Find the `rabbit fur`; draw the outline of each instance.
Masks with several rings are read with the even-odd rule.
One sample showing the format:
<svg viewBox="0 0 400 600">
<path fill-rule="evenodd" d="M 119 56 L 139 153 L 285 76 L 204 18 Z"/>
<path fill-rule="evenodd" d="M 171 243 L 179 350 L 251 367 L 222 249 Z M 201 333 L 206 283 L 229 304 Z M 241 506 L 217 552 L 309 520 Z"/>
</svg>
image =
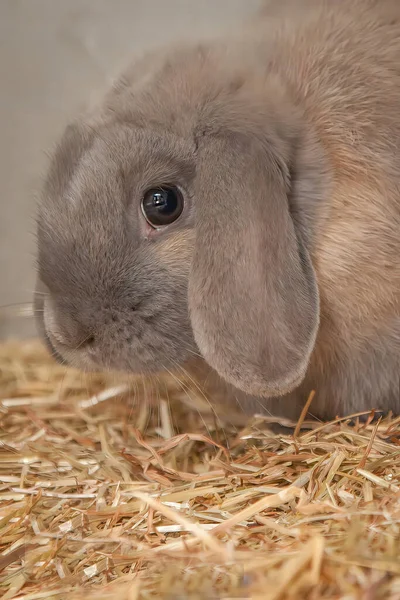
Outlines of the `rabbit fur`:
<svg viewBox="0 0 400 600">
<path fill-rule="evenodd" d="M 71 365 L 89 370 L 105 368 L 141 373 L 185 368 L 199 381 L 208 395 L 250 411 L 261 410 L 296 418 L 311 390 L 316 392 L 311 414 L 323 419 L 373 408 L 400 412 L 400 5 L 396 0 L 270 0 L 242 29 L 214 41 L 183 43 L 150 52 L 130 65 L 93 110 L 79 116 L 67 127 L 51 161 L 38 213 L 38 291 L 35 298 L 40 329 L 55 356 Z M 186 202 L 181 218 L 164 228 L 153 229 L 143 219 L 139 203 L 148 188 L 166 184 L 179 185 Z"/>
</svg>

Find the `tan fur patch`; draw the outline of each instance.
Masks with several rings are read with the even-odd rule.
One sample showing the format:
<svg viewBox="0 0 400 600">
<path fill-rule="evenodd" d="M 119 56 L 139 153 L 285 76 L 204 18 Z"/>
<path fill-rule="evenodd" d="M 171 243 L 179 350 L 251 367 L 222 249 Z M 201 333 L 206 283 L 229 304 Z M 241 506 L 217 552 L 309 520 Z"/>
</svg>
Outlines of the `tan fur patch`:
<svg viewBox="0 0 400 600">
<path fill-rule="evenodd" d="M 190 229 L 185 229 L 187 230 L 180 231 L 154 244 L 153 248 L 153 252 L 157 255 L 157 259 L 171 270 L 177 270 L 184 275 L 188 272 L 193 252 L 194 240 L 194 230 Z"/>
</svg>

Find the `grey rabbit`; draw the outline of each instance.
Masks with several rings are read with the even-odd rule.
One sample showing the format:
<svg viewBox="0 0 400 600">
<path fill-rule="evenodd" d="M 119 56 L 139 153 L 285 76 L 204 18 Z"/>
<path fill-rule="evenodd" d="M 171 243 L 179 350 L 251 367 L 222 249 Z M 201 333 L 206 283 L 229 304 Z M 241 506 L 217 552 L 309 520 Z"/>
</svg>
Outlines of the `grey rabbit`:
<svg viewBox="0 0 400 600">
<path fill-rule="evenodd" d="M 212 41 L 184 43 L 153 51 L 133 63 L 92 110 L 78 117 L 67 127 L 50 163 L 38 214 L 38 285 L 35 300 L 40 330 L 56 358 L 86 370 L 111 369 L 140 373 L 187 368 L 209 393 L 250 410 L 263 410 L 296 418 L 311 390 L 316 392 L 311 413 L 322 419 L 373 408 L 400 411 L 400 1 L 390 0 L 271 0 L 236 32 Z"/>
</svg>

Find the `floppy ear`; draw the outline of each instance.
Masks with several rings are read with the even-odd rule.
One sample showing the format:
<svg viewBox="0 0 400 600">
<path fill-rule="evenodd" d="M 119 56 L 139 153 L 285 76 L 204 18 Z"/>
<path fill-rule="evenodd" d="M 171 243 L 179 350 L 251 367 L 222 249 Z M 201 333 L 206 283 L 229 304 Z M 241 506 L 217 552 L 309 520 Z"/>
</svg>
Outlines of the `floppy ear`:
<svg viewBox="0 0 400 600">
<path fill-rule="evenodd" d="M 315 275 L 309 255 L 298 234 L 291 216 L 288 203 L 289 175 L 287 167 L 258 140 L 247 140 L 243 136 L 233 135 L 227 138 L 209 137 L 203 139 L 199 146 L 195 192 L 196 210 L 196 240 L 189 285 L 189 307 L 195 340 L 204 358 L 225 380 L 249 394 L 268 397 L 285 394 L 295 388 L 304 377 L 315 342 L 319 321 L 319 301 Z"/>
<path fill-rule="evenodd" d="M 47 177 L 44 186 L 43 195 L 48 197 L 52 201 L 56 198 L 61 198 L 83 154 L 90 146 L 95 135 L 93 129 L 88 126 L 83 118 L 77 118 L 66 126 L 60 141 L 54 151 L 49 165 Z"/>
</svg>

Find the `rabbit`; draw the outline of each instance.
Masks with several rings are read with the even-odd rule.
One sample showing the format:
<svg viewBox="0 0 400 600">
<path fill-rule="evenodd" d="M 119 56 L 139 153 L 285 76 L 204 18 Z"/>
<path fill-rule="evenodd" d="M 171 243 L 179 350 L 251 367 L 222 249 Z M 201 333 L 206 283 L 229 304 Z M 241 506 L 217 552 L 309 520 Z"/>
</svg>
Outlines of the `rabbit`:
<svg viewBox="0 0 400 600">
<path fill-rule="evenodd" d="M 141 374 L 185 369 L 211 397 L 225 401 L 227 406 L 297 418 L 312 390 L 316 393 L 309 413 L 320 420 L 371 409 L 400 412 L 400 5 L 396 0 L 269 0 L 244 26 L 217 39 L 178 43 L 153 50 L 132 62 L 93 108 L 79 115 L 68 125 L 52 157 L 40 200 L 37 221 L 38 278 L 35 302 L 40 332 L 56 359 L 84 370 L 110 369 Z"/>
</svg>

